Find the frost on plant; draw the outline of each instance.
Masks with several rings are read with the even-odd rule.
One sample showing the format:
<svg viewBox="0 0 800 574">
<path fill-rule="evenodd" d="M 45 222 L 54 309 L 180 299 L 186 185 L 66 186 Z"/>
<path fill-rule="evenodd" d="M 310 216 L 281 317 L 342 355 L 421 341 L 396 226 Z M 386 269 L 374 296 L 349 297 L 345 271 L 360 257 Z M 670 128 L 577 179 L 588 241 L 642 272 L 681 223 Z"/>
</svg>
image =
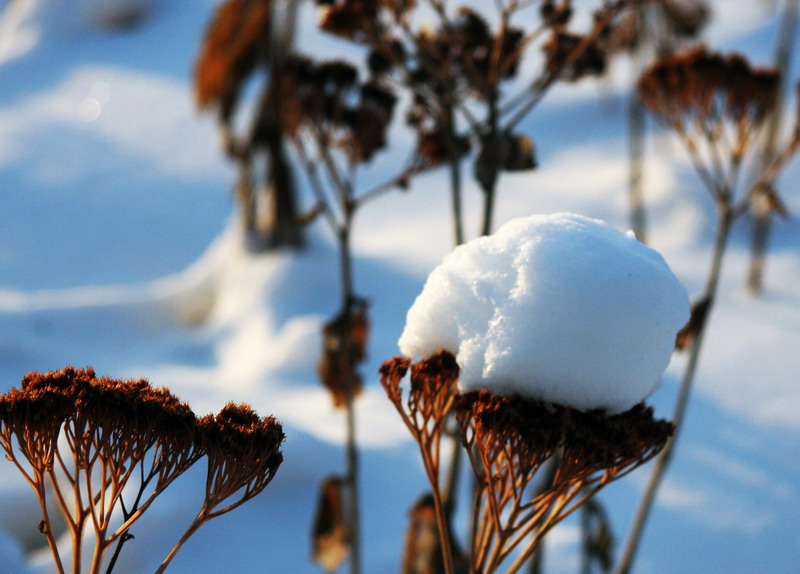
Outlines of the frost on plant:
<svg viewBox="0 0 800 574">
<path fill-rule="evenodd" d="M 522 566 L 551 527 L 586 502 L 605 485 L 645 463 L 663 449 L 674 429 L 671 423 L 656 419 L 642 401 L 653 391 L 670 358 L 677 333 L 690 316 L 687 292 L 658 253 L 602 222 L 573 214 L 519 218 L 500 229 L 496 235 L 480 238 L 455 249 L 431 275 L 411 310 L 399 345 L 405 354 L 425 357 L 416 363 L 403 356 L 386 362 L 381 370 L 384 389 L 418 444 L 433 492 L 446 572 L 454 572 L 455 557 L 441 494 L 440 440 L 450 414 L 454 414 L 459 434 L 478 480 L 469 553 L 470 572 L 494 572 L 504 565 L 513 573 Z M 552 465 L 553 480 L 532 484 L 543 465 Z"/>
</svg>

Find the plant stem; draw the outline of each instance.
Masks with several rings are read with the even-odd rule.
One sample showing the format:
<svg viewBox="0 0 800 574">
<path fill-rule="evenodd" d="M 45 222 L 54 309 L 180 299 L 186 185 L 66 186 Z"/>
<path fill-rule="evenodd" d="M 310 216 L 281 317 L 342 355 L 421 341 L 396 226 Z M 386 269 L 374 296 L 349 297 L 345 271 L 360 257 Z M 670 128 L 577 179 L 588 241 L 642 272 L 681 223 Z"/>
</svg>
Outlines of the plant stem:
<svg viewBox="0 0 800 574">
<path fill-rule="evenodd" d="M 677 440 L 685 415 L 695 376 L 708 319 L 717 293 L 724 253 L 735 215 L 725 193 L 725 198 L 718 201 L 718 217 L 714 248 L 704 295 L 704 299 L 708 304 L 707 310 L 689 350 L 689 356 L 677 397 L 672 416 L 675 432 L 655 461 L 650 477 L 637 509 L 634 520 L 617 564 L 613 570 L 614 574 L 629 574 L 648 518 L 656 495 L 671 460 Z"/>
<path fill-rule="evenodd" d="M 345 388 L 346 424 L 346 483 L 349 488 L 349 503 L 347 507 L 349 511 L 348 523 L 350 538 L 350 574 L 360 574 L 361 569 L 359 489 L 359 461 L 356 437 L 355 394 L 354 365 L 350 365 L 348 372 L 348 381 Z M 344 219 L 339 229 L 340 271 L 343 310 L 346 320 L 343 356 L 349 361 L 352 354 L 352 311 L 355 298 L 353 288 L 352 256 L 350 238 L 354 208 L 349 186 L 344 188 L 340 186 L 340 189 Z"/>
<path fill-rule="evenodd" d="M 430 456 L 430 453 L 425 446 L 420 445 L 431 488 L 435 512 L 441 545 L 441 549 L 445 574 L 455 574 L 452 550 L 452 543 L 446 508 L 447 503 L 443 498 L 439 486 L 439 469 L 438 464 L 434 463 Z"/>
<path fill-rule="evenodd" d="M 173 548 L 156 571 L 155 574 L 163 574 L 171 561 L 183 545 L 204 523 L 208 517 L 207 508 L 204 506 Z"/>
<path fill-rule="evenodd" d="M 639 241 L 646 244 L 646 223 L 644 195 L 643 189 L 644 159 L 645 119 L 644 109 L 636 94 L 632 92 L 628 101 L 628 149 L 629 155 L 628 194 L 630 226 Z"/>
<path fill-rule="evenodd" d="M 764 172 L 776 156 L 777 141 L 782 120 L 782 105 L 785 98 L 785 77 L 789 70 L 792 49 L 795 41 L 799 0 L 787 0 L 781 17 L 775 56 L 775 66 L 780 72 L 780 84 L 776 94 L 776 101 L 768 122 L 761 158 L 761 167 Z M 762 194 L 758 194 L 753 205 L 754 218 L 753 223 L 750 264 L 748 273 L 747 286 L 751 293 L 756 294 L 762 289 L 765 257 L 770 235 L 772 211 L 767 200 Z"/>
</svg>

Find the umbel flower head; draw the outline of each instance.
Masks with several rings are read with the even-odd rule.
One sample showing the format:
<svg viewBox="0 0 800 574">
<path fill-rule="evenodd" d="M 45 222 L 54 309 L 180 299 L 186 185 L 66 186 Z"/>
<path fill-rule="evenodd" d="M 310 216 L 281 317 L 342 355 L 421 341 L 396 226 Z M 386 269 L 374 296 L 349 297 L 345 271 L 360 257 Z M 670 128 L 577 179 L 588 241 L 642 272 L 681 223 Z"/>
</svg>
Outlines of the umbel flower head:
<svg viewBox="0 0 800 574">
<path fill-rule="evenodd" d="M 544 402 L 518 394 L 504 396 L 486 390 L 458 393 L 458 368 L 453 354 L 443 351 L 413 364 L 408 358 L 398 357 L 383 364 L 381 371 L 384 388 L 420 447 L 427 472 L 435 493 L 439 490 L 439 446 L 442 429 L 451 410 L 455 413 L 459 433 L 478 481 L 481 502 L 475 508 L 478 527 L 472 536 L 471 565 L 481 572 L 493 572 L 514 555 L 515 565 L 524 563 L 550 528 L 582 505 L 601 488 L 647 462 L 662 450 L 673 431 L 672 423 L 654 419 L 652 409 L 639 404 L 624 412 L 610 415 L 604 410 L 581 411 L 565 405 Z M 547 464 L 554 465 L 554 479 L 536 495 L 531 493 L 537 474 Z M 406 401 L 400 387 L 410 369 L 410 387 Z"/>
<path fill-rule="evenodd" d="M 256 496 L 269 484 L 283 460 L 280 447 L 285 437 L 280 424 L 272 417 L 261 418 L 249 405 L 229 403 L 216 415 L 207 415 L 198 421 L 198 436 L 199 442 L 208 459 L 208 477 L 206 495 L 208 507 L 214 507 L 240 490 L 244 489 L 234 507 Z"/>
<path fill-rule="evenodd" d="M 165 388 L 154 388 L 144 379 L 126 381 L 96 376 L 93 370 L 68 367 L 56 372 L 26 374 L 21 385 L 0 396 L 0 445 L 37 494 L 42 511 L 41 531 L 46 537 L 59 572 L 64 570 L 51 526 L 52 512 L 63 513 L 75 547 L 80 549 L 87 522 L 94 527 L 95 543 L 91 572 L 100 572 L 106 550 L 117 541 L 117 548 L 107 570 L 111 571 L 122 544 L 131 539 L 130 528 L 162 491 L 205 454 L 209 460 L 209 478 L 203 516 L 189 535 L 206 520 L 222 514 L 258 494 L 270 482 L 282 459 L 279 449 L 283 436 L 280 424 L 271 417 L 261 419 L 247 405 L 228 405 L 217 415 L 197 419 L 193 411 Z M 241 489 L 241 500 L 217 511 L 215 506 Z M 74 572 L 80 572 L 81 552 L 73 553 Z M 185 537 L 169 556 L 174 555 Z"/>
<path fill-rule="evenodd" d="M 571 214 L 518 218 L 491 235 L 457 247 L 432 274 L 411 309 L 399 344 L 403 353 L 427 357 L 415 363 L 403 356 L 385 362 L 381 370 L 384 388 L 420 447 L 433 494 L 446 564 L 449 544 L 440 488 L 439 442 L 449 414 L 454 413 L 458 431 L 478 481 L 470 555 L 471 571 L 490 573 L 507 563 L 513 573 L 525 562 L 551 527 L 583 504 L 601 488 L 651 459 L 665 446 L 674 428 L 669 422 L 654 420 L 652 410 L 641 404 L 660 378 L 674 347 L 675 335 L 689 317 L 688 294 L 659 254 L 599 221 Z M 541 480 L 535 493 L 534 480 L 546 464 L 554 478 Z M 400 387 L 410 373 L 406 400 Z"/>
</svg>

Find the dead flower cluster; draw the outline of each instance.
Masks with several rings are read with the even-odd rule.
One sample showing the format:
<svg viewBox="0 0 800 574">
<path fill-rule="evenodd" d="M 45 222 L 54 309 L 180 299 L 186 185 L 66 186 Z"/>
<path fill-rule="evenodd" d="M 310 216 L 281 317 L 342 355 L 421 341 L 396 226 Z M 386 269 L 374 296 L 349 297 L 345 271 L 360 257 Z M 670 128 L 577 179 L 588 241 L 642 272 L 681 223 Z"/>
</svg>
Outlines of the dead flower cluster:
<svg viewBox="0 0 800 574">
<path fill-rule="evenodd" d="M 0 445 L 33 489 L 41 506 L 42 518 L 39 529 L 46 537 L 59 572 L 65 571 L 56 543 L 54 514 L 62 514 L 72 538 L 72 571 L 80 572 L 85 527 L 90 524 L 96 537 L 90 572 L 100 572 L 106 551 L 116 542 L 117 548 L 108 566 L 110 571 L 123 544 L 133 538 L 129 530 L 162 491 L 202 457 L 207 457 L 209 478 L 202 513 L 204 521 L 232 509 L 261 492 L 271 480 L 281 462 L 280 446 L 284 438 L 280 425 L 273 417 L 259 418 L 248 405 L 228 405 L 218 414 L 198 419 L 189 407 L 166 389 L 153 387 L 145 380 L 126 381 L 96 376 L 93 370 L 68 367 L 56 372 L 27 374 L 21 385 L 0 396 Z M 222 510 L 211 511 L 242 489 L 240 498 Z"/>
</svg>

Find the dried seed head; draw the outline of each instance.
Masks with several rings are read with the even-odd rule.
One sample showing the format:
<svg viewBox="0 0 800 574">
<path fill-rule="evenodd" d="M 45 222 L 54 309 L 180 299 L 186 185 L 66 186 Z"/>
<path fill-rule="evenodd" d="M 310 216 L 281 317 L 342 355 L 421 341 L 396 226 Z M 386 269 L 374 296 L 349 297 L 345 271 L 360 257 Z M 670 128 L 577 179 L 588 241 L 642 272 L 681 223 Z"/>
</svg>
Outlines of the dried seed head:
<svg viewBox="0 0 800 574">
<path fill-rule="evenodd" d="M 501 452 L 511 453 L 521 472 L 529 472 L 536 469 L 558 449 L 563 452 L 563 461 L 557 478 L 562 484 L 585 479 L 592 473 L 606 471 L 618 472 L 647 461 L 664 447 L 673 430 L 671 423 L 654 419 L 652 409 L 640 404 L 625 412 L 609 416 L 603 411 L 581 411 L 560 405 L 545 403 L 517 395 L 501 396 L 485 391 L 467 393 L 459 398 L 456 411 L 462 428 L 478 449 L 483 449 L 487 460 L 496 460 Z"/>
<path fill-rule="evenodd" d="M 639 83 L 639 94 L 644 104 L 654 112 L 663 116 L 670 124 L 682 125 L 684 115 L 704 121 L 716 121 L 722 114 L 734 124 L 741 124 L 742 129 L 759 125 L 765 118 L 774 105 L 779 82 L 779 72 L 767 69 L 753 69 L 742 55 L 734 54 L 727 57 L 717 53 L 708 52 L 704 45 L 659 60 L 644 73 Z"/>
<path fill-rule="evenodd" d="M 355 41 L 362 42 L 380 35 L 381 28 L 378 17 L 379 3 L 372 0 L 345 0 L 339 3 L 332 2 L 322 8 L 319 20 L 319 25 L 322 30 L 335 35 Z"/>
<path fill-rule="evenodd" d="M 544 25 L 548 27 L 563 27 L 567 25 L 571 19 L 573 14 L 572 4 L 571 0 L 561 0 L 559 3 L 554 0 L 544 0 L 540 6 L 540 17 Z"/>
<path fill-rule="evenodd" d="M 198 441 L 208 460 L 208 477 L 206 491 L 206 505 L 212 508 L 242 489 L 239 502 L 228 507 L 229 509 L 257 495 L 269 484 L 283 460 L 280 447 L 285 437 L 280 423 L 273 417 L 260 417 L 249 405 L 229 403 L 216 415 L 208 414 L 197 421 Z"/>
<path fill-rule="evenodd" d="M 551 74 L 555 75 L 568 82 L 575 82 L 587 76 L 600 75 L 605 72 L 607 61 L 606 52 L 597 41 L 585 43 L 586 37 L 561 31 L 554 30 L 548 41 L 543 47 L 546 60 L 546 65 Z"/>
</svg>

